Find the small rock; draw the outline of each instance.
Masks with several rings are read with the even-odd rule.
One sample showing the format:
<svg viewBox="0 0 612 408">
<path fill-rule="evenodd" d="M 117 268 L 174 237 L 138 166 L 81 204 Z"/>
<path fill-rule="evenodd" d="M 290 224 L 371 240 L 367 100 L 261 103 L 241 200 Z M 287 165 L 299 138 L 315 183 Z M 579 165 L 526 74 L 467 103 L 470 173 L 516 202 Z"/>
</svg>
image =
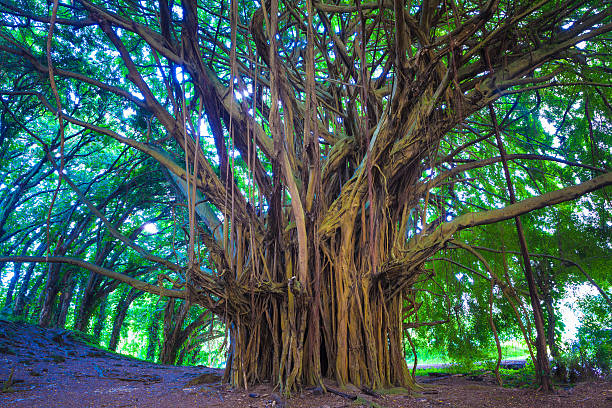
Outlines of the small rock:
<svg viewBox="0 0 612 408">
<path fill-rule="evenodd" d="M 284 400 L 283 399 L 279 394 L 275 393 L 272 393 L 270 397 L 272 400 L 275 407 L 284 408 L 285 406 Z"/>
<path fill-rule="evenodd" d="M 0 352 L 1 354 L 16 355 L 15 351 L 11 348 L 9 346 L 3 345 L 1 346 L 0 347 Z"/>
<path fill-rule="evenodd" d="M 59 333 L 52 337 L 52 340 L 60 345 L 65 345 L 65 341 L 61 333 Z"/>
<path fill-rule="evenodd" d="M 322 395 L 323 393 L 323 391 L 321 387 L 317 387 L 313 389 L 312 392 L 315 395 Z"/>
<path fill-rule="evenodd" d="M 323 405 L 319 408 L 332 408 L 330 406 L 325 404 L 326 405 Z"/>
<path fill-rule="evenodd" d="M 66 361 L 65 357 L 58 355 L 54 354 L 50 356 L 50 357 L 53 361 L 57 363 L 64 362 Z"/>
</svg>

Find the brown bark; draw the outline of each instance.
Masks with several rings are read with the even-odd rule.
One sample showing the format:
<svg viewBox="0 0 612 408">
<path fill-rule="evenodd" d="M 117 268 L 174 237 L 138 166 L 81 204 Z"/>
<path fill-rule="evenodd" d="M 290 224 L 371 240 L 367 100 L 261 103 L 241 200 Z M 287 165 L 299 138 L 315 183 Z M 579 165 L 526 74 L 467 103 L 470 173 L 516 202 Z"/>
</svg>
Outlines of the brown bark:
<svg viewBox="0 0 612 408">
<path fill-rule="evenodd" d="M 537 364 L 535 364 L 536 375 L 543 389 L 548 392 L 552 392 L 552 385 L 550 365 L 547 351 L 546 336 L 543 315 L 539 299 L 526 240 L 521 220 L 519 216 L 515 216 L 515 222 L 523 261 L 525 276 L 527 280 L 534 318 L 536 333 Z M 506 153 L 499 129 L 495 111 L 492 104 L 489 104 L 489 110 L 495 131 L 496 139 L 502 162 L 510 200 L 510 204 L 515 204 L 516 200 L 513 183 L 511 178 L 507 160 Z"/>
</svg>

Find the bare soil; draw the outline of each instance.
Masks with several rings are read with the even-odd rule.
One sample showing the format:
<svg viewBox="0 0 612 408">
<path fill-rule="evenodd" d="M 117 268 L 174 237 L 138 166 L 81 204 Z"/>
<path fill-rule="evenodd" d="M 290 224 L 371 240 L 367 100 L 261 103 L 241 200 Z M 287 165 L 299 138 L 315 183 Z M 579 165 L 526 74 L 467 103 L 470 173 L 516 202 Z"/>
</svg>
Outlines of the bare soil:
<svg viewBox="0 0 612 408">
<path fill-rule="evenodd" d="M 532 389 L 518 389 L 498 387 L 489 375 L 473 378 L 464 375 L 443 378 L 424 377 L 417 379 L 423 388 L 414 392 L 397 388 L 386 394 L 370 395 L 356 388 L 340 389 L 334 382 L 325 383 L 328 388 L 346 396 L 320 392 L 322 389 L 306 389 L 288 399 L 281 397 L 276 389 L 267 385 L 258 385 L 245 390 L 231 388 L 220 381 L 221 371 L 200 366 L 186 367 L 159 365 L 108 352 L 82 342 L 71 332 L 55 329 L 44 329 L 34 326 L 0 320 L 0 407 L 80 408 L 87 407 L 274 407 L 319 407 L 323 408 L 371 406 L 390 407 L 569 407 L 612 407 L 612 382 L 602 380 L 581 383 L 573 387 L 559 388 L 554 394 L 544 394 Z"/>
</svg>

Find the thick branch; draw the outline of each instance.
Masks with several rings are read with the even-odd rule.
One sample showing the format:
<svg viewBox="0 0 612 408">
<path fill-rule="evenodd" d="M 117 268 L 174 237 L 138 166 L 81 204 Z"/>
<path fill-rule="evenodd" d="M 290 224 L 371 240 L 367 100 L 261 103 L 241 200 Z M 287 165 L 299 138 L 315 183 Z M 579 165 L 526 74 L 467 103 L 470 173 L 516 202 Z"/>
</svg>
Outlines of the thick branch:
<svg viewBox="0 0 612 408">
<path fill-rule="evenodd" d="M 10 256 L 8 257 L 0 257 L 0 262 L 25 262 L 48 263 L 63 263 L 78 266 L 93 272 L 110 278 L 127 284 L 134 288 L 148 293 L 175 298 L 180 298 L 185 299 L 187 295 L 185 291 L 169 289 L 149 284 L 120 273 L 115 272 L 92 263 L 75 258 L 63 256 L 51 256 L 47 257 L 27 256 Z"/>
</svg>

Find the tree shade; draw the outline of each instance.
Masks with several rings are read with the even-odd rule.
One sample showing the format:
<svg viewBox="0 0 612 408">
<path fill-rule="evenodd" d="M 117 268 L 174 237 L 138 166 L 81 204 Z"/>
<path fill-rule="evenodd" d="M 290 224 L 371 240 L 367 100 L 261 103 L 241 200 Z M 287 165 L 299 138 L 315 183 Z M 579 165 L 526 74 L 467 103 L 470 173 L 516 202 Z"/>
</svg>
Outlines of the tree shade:
<svg viewBox="0 0 612 408">
<path fill-rule="evenodd" d="M 84 286 L 92 302 L 80 304 L 87 322 L 97 294 L 122 281 L 140 291 L 186 300 L 184 304 L 199 304 L 222 319 L 229 329 L 231 343 L 225 378 L 235 385 L 271 380 L 288 392 L 304 384 L 320 384 L 323 377 L 373 388 L 414 385 L 405 360 L 403 341 L 406 328 L 429 324 L 418 320 L 417 290 L 436 277 L 436 262 L 453 261 L 440 254 L 461 249 L 484 265 L 490 325 L 497 341 L 492 299 L 501 292 L 523 328 L 525 306 L 511 279 L 503 241 L 492 248 L 476 249 L 473 234 L 489 234 L 488 225 L 515 220 L 506 240 L 519 243 L 537 339 L 535 358 L 539 380 L 549 389 L 544 321 L 528 237 L 542 227 L 532 219 L 523 228 L 522 215 L 583 197 L 609 232 L 610 136 L 609 40 L 612 7 L 597 1 L 445 1 L 293 2 L 123 1 L 58 3 L 0 0 L 0 27 L 3 175 L 0 241 L 6 255 L 0 262 L 49 262 L 41 322 L 47 325 L 62 282 L 79 267 L 92 272 Z M 159 221 L 163 229 L 153 238 L 143 233 L 146 225 Z M 487 261 L 488 249 L 503 252 L 503 261 Z"/>
</svg>

